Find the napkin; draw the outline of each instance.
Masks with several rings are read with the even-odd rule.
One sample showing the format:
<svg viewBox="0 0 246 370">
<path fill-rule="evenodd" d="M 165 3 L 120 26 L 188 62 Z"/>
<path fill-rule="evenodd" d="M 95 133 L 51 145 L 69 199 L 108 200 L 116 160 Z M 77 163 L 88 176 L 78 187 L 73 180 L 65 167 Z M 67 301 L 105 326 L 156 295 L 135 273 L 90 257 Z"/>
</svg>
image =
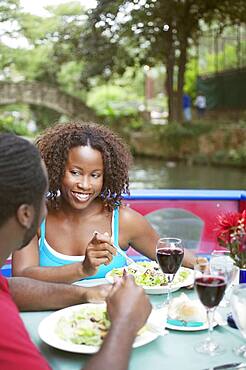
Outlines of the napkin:
<svg viewBox="0 0 246 370">
<path fill-rule="evenodd" d="M 156 333 L 159 335 L 164 335 L 168 333 L 167 329 L 166 331 L 165 329 L 167 317 L 167 306 L 164 306 L 160 308 L 153 308 L 151 313 L 147 321 L 147 325 L 146 323 L 147 328 Z"/>
<path fill-rule="evenodd" d="M 199 327 L 204 325 L 204 323 L 203 322 L 193 321 L 188 321 L 172 319 L 168 318 L 167 321 L 167 323 L 174 326 L 191 327 Z"/>
</svg>

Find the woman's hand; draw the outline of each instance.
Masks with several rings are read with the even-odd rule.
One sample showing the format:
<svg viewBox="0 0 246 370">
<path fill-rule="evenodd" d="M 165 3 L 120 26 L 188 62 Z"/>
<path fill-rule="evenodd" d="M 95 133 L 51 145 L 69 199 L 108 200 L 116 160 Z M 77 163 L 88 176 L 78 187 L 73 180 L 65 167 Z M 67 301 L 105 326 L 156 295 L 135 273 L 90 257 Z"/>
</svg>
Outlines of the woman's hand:
<svg viewBox="0 0 246 370">
<path fill-rule="evenodd" d="M 100 303 L 105 301 L 105 300 L 109 295 L 111 291 L 113 286 L 110 284 L 103 284 L 97 286 L 91 287 L 87 289 L 85 298 L 85 302 L 94 303 Z"/>
<path fill-rule="evenodd" d="M 108 233 L 100 234 L 102 233 L 95 232 L 93 237 L 86 248 L 85 257 L 84 261 L 82 263 L 83 274 L 87 276 L 91 276 L 96 274 L 99 266 L 103 264 L 108 265 L 112 260 L 113 256 L 117 254 L 117 252 L 113 245 L 112 241 Z"/>
</svg>

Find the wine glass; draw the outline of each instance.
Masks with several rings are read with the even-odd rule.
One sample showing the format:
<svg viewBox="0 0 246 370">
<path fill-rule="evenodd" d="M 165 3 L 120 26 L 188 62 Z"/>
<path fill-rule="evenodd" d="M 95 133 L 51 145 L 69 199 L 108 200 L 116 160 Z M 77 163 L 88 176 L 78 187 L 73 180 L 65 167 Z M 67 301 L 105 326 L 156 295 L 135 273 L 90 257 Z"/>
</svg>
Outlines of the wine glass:
<svg viewBox="0 0 246 370">
<path fill-rule="evenodd" d="M 244 339 L 246 340 L 246 284 L 239 284 L 233 288 L 231 296 L 231 304 L 233 319 L 235 320 L 236 324 L 240 331 Z M 234 349 L 235 353 L 242 356 L 246 359 L 246 343 L 238 348 Z"/>
<path fill-rule="evenodd" d="M 202 262 L 194 265 L 195 275 L 195 281 L 194 283 L 196 291 L 201 302 L 205 306 L 207 313 L 208 331 L 208 335 L 204 342 L 199 343 L 195 346 L 195 350 L 200 353 L 211 355 L 215 355 L 223 352 L 224 350 L 221 346 L 212 339 L 212 335 L 214 318 L 214 312 L 216 308 L 219 304 L 223 297 L 226 288 L 227 278 L 226 272 L 226 268 L 222 266 L 219 270 L 211 271 L 209 262 Z"/>
<path fill-rule="evenodd" d="M 222 268 L 226 270 L 227 280 L 227 285 L 224 297 L 221 302 L 220 305 L 221 307 L 225 307 L 229 306 L 230 300 L 231 288 L 234 280 L 237 275 L 238 271 L 238 267 L 235 265 L 234 261 L 230 256 L 230 251 L 228 250 L 215 250 L 211 253 L 210 264 L 210 270 L 215 273 L 220 271 L 221 267 Z"/>
<path fill-rule="evenodd" d="M 156 257 L 159 265 L 162 271 L 166 276 L 168 281 L 167 290 L 167 295 L 166 304 L 168 305 L 170 300 L 171 294 L 171 284 L 182 262 L 184 254 L 184 250 L 181 239 L 171 237 L 167 238 L 162 238 L 158 240 L 156 247 Z"/>
</svg>

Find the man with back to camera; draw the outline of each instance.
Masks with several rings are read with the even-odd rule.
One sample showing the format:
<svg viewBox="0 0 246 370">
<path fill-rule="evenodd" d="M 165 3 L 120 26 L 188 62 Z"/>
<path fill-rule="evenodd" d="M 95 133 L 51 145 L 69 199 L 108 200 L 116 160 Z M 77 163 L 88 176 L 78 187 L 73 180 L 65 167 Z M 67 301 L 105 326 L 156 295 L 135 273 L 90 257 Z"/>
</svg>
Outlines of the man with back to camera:
<svg viewBox="0 0 246 370">
<path fill-rule="evenodd" d="M 202 92 L 198 92 L 198 94 L 195 100 L 195 104 L 194 102 L 197 112 L 197 114 L 198 118 L 202 118 L 204 115 L 206 110 L 207 104 L 206 98 L 204 94 Z"/>
<path fill-rule="evenodd" d="M 34 236 L 46 212 L 45 196 L 48 182 L 45 167 L 41 160 L 38 150 L 28 141 L 11 134 L 0 134 L 0 266 L 2 266 L 9 255 L 19 249 L 25 247 Z M 32 310 L 55 309 L 88 300 L 90 296 L 89 289 L 63 284 L 48 283 L 26 278 L 12 278 L 8 280 L 0 275 L 0 325 L 1 329 L 0 344 L 0 356 L 1 370 L 14 370 L 18 369 L 33 370 L 46 370 L 51 368 L 31 341 L 22 321 L 15 303 L 23 310 Z M 87 363 L 83 370 L 107 370 L 111 368 L 115 370 L 125 370 L 128 366 L 129 357 L 134 339 L 139 329 L 144 325 L 151 311 L 151 305 L 142 288 L 136 286 L 131 277 L 126 277 L 117 282 L 110 291 L 106 299 L 108 312 L 111 322 L 111 327 L 100 350 Z M 121 350 L 117 351 L 120 345 Z"/>
</svg>

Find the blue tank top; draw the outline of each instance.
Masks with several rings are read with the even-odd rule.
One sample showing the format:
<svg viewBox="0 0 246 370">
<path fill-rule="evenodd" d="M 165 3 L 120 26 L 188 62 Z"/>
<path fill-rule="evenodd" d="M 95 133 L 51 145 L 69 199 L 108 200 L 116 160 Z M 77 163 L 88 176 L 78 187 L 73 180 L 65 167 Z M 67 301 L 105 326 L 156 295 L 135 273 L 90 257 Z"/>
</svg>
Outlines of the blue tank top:
<svg viewBox="0 0 246 370">
<path fill-rule="evenodd" d="M 45 219 L 40 226 L 39 252 L 40 266 L 45 267 L 54 267 L 61 266 L 77 262 L 80 262 L 84 260 L 84 256 L 72 256 L 63 254 L 56 251 L 48 244 L 45 238 Z M 104 265 L 99 266 L 97 273 L 95 275 L 85 278 L 88 279 L 93 279 L 104 278 L 106 274 L 114 268 L 122 267 L 126 265 L 126 261 L 124 257 L 118 254 L 114 256 L 110 264 L 106 266 Z M 112 235 L 115 246 L 119 246 L 118 242 L 119 230 L 119 207 L 114 209 L 112 217 Z"/>
</svg>

